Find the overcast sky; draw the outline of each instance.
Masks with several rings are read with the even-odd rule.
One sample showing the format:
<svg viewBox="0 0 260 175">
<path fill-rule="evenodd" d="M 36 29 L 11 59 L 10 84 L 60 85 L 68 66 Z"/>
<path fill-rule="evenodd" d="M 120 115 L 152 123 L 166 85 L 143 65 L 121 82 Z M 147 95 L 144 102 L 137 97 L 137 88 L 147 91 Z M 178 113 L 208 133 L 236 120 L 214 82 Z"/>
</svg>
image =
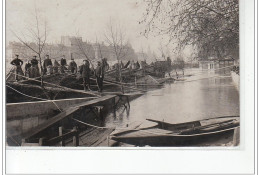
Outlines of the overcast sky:
<svg viewBox="0 0 260 175">
<path fill-rule="evenodd" d="M 96 35 L 99 41 L 103 40 L 105 30 L 110 18 L 116 23 L 120 23 L 133 47 L 136 51 L 140 51 L 143 46 L 145 52 L 150 45 L 151 50 L 159 53 L 158 48 L 160 47 L 161 37 L 150 37 L 147 39 L 140 34 L 143 30 L 144 27 L 138 23 L 142 18 L 143 14 L 145 11 L 145 3 L 141 0 L 6 0 L 6 37 L 7 43 L 10 41 L 17 40 L 11 31 L 11 30 L 21 37 L 23 33 L 29 42 L 30 38 L 26 37 L 27 29 L 36 24 L 35 19 L 35 6 L 37 10 L 41 20 L 46 19 L 49 32 L 48 33 L 48 43 L 60 43 L 60 36 L 75 36 L 78 32 L 83 38 L 83 40 L 96 41 Z"/>
</svg>

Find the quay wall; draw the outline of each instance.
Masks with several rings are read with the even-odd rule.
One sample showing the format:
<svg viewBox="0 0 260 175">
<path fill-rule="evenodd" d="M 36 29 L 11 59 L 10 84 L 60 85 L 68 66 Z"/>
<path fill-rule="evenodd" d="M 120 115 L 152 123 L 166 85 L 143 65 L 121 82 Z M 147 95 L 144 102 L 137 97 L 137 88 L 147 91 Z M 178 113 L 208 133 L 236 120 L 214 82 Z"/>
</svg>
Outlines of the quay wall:
<svg viewBox="0 0 260 175">
<path fill-rule="evenodd" d="M 240 91 L 240 76 L 234 72 L 232 70 L 231 73 L 232 80 L 235 86 L 238 91 L 239 93 Z"/>
</svg>

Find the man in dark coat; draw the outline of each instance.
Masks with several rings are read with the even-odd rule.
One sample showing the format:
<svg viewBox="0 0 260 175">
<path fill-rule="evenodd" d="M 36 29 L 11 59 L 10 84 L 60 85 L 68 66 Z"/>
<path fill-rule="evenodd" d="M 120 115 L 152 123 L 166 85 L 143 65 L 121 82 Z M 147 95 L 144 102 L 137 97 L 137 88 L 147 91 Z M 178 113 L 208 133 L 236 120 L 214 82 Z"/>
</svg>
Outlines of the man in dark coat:
<svg viewBox="0 0 260 175">
<path fill-rule="evenodd" d="M 140 65 L 138 61 L 136 63 L 136 68 L 139 69 L 140 69 Z"/>
<path fill-rule="evenodd" d="M 30 72 L 31 64 L 29 60 L 28 61 L 25 65 L 25 75 L 26 77 L 30 77 Z"/>
<path fill-rule="evenodd" d="M 64 57 L 66 56 L 63 55 L 60 61 L 60 66 L 61 64 L 60 71 L 61 73 L 65 73 L 65 67 L 67 64 L 66 59 Z"/>
<path fill-rule="evenodd" d="M 80 73 L 83 79 L 83 86 L 85 91 L 87 91 L 87 89 L 90 90 L 90 71 L 89 62 L 88 60 L 84 60 L 83 66 L 82 64 L 80 67 Z"/>
<path fill-rule="evenodd" d="M 100 61 L 98 61 L 98 64 L 95 71 L 96 80 L 98 87 L 98 91 L 101 92 L 102 92 L 103 88 L 103 84 L 104 72 L 102 65 Z"/>
<path fill-rule="evenodd" d="M 11 64 L 15 66 L 15 80 L 17 81 L 21 79 L 24 79 L 18 75 L 20 75 L 24 76 L 24 74 L 21 67 L 23 64 L 23 62 L 20 58 L 19 60 L 19 55 L 15 55 L 15 60 L 14 58 L 11 62 Z"/>
<path fill-rule="evenodd" d="M 69 67 L 71 71 L 73 74 L 76 73 L 77 73 L 77 65 L 73 58 L 71 58 L 71 63 L 70 61 Z"/>
<path fill-rule="evenodd" d="M 48 73 L 47 72 L 47 68 L 48 66 L 52 66 L 52 62 L 50 58 L 49 59 L 49 55 L 47 55 L 46 54 L 45 59 L 43 63 L 44 74 Z"/>
<path fill-rule="evenodd" d="M 38 64 L 39 63 L 37 59 L 35 58 L 38 56 L 33 56 L 33 59 L 31 61 L 31 65 L 32 65 L 30 69 L 30 77 L 33 78 L 39 77 L 40 75 Z"/>
<path fill-rule="evenodd" d="M 61 66 L 66 66 L 67 64 L 66 59 L 64 57 L 66 56 L 63 55 L 61 59 L 60 63 L 61 61 L 60 65 L 61 63 Z"/>
</svg>

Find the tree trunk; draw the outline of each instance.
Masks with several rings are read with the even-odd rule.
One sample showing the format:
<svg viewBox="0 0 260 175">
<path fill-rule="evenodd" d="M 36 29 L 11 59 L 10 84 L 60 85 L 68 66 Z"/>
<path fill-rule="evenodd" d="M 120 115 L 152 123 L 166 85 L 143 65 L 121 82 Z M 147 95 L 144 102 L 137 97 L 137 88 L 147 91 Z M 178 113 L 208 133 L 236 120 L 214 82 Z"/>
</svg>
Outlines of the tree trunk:
<svg viewBox="0 0 260 175">
<path fill-rule="evenodd" d="M 41 85 L 43 88 L 43 73 L 42 60 L 40 54 L 38 55 L 40 60 L 40 64 L 41 74 L 40 72 L 41 78 Z"/>
</svg>

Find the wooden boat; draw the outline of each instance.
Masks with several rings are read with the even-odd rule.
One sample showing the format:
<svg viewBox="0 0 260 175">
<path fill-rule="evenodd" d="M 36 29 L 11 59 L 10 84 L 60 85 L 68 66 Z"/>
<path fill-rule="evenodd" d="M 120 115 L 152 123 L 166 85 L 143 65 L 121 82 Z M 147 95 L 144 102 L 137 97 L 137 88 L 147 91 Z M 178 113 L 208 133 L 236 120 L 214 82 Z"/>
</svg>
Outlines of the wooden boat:
<svg viewBox="0 0 260 175">
<path fill-rule="evenodd" d="M 217 146 L 230 145 L 233 140 L 234 130 L 239 127 L 239 116 L 227 116 L 223 117 L 212 118 L 190 122 L 173 124 L 155 120 L 147 119 L 149 121 L 155 122 L 158 124 L 152 127 L 140 129 L 141 130 L 127 131 L 121 132 L 114 135 L 110 138 L 116 141 L 134 145 L 139 146 L 194 146 L 206 146 L 213 145 Z"/>
</svg>

